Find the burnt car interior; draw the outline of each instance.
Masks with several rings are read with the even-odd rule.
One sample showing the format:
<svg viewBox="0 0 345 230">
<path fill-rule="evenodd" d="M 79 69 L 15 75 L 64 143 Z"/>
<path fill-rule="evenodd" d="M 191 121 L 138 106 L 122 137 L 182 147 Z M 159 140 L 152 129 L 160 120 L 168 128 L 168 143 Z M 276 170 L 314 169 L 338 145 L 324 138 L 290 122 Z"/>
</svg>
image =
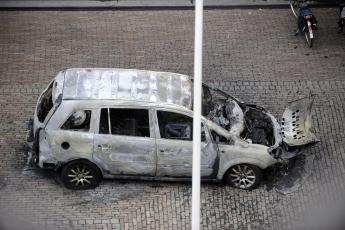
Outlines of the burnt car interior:
<svg viewBox="0 0 345 230">
<path fill-rule="evenodd" d="M 89 110 L 80 110 L 73 113 L 62 126 L 61 129 L 68 130 L 80 131 L 87 132 L 89 131 L 90 127 L 91 111 Z"/>
<path fill-rule="evenodd" d="M 177 113 L 162 111 L 157 111 L 157 115 L 159 126 L 161 138 L 187 140 L 192 140 L 192 126 L 193 122 L 192 118 Z"/>
<path fill-rule="evenodd" d="M 161 111 L 157 111 L 157 115 L 160 132 L 161 138 L 174 139 L 192 141 L 193 139 L 193 119 L 190 117 L 185 115 L 172 112 Z M 202 142 L 206 142 L 206 136 L 203 124 L 200 126 L 202 127 L 201 134 L 201 140 Z"/>
<path fill-rule="evenodd" d="M 103 108 L 101 110 L 100 119 L 99 134 L 107 134 L 120 135 L 133 136 L 146 137 L 150 137 L 149 119 L 148 110 L 144 109 L 133 109 Z"/>
</svg>

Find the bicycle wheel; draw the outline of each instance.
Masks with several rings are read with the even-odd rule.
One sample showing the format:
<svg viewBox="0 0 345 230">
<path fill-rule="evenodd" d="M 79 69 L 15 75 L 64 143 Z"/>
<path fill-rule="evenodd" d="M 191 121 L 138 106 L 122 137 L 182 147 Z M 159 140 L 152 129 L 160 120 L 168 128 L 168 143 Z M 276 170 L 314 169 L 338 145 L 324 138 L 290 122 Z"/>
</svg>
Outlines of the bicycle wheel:
<svg viewBox="0 0 345 230">
<path fill-rule="evenodd" d="M 305 34 L 305 36 L 307 43 L 310 48 L 313 46 L 314 37 L 313 34 L 308 31 L 307 31 L 303 34 Z"/>
<path fill-rule="evenodd" d="M 290 0 L 290 7 L 292 11 L 292 12 L 297 19 L 298 17 L 299 4 L 297 0 Z"/>
</svg>

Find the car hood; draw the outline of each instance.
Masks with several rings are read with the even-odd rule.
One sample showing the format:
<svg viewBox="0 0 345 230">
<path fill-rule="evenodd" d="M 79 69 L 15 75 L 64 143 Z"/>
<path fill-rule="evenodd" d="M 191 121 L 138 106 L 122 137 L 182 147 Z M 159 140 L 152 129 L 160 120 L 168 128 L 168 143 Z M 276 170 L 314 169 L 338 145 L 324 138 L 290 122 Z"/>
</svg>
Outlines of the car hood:
<svg viewBox="0 0 345 230">
<path fill-rule="evenodd" d="M 283 140 L 283 142 L 290 146 L 301 146 L 306 145 L 312 143 L 318 142 L 319 140 L 312 131 L 312 120 L 311 111 L 314 99 L 314 95 L 310 97 L 307 97 L 297 100 L 290 102 L 285 110 L 281 119 L 281 133 Z"/>
</svg>

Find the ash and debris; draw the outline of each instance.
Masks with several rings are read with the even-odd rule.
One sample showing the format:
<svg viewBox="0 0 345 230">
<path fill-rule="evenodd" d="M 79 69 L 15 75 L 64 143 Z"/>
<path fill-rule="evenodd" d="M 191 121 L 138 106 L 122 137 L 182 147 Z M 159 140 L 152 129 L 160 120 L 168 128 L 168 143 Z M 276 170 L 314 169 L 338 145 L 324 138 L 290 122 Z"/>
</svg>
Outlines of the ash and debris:
<svg viewBox="0 0 345 230">
<path fill-rule="evenodd" d="M 278 165 L 270 169 L 266 173 L 266 182 L 267 190 L 269 191 L 273 189 L 279 193 L 286 195 L 297 191 L 311 174 L 313 169 L 313 163 L 315 158 L 315 154 L 300 154 L 290 160 L 285 164 Z"/>
</svg>

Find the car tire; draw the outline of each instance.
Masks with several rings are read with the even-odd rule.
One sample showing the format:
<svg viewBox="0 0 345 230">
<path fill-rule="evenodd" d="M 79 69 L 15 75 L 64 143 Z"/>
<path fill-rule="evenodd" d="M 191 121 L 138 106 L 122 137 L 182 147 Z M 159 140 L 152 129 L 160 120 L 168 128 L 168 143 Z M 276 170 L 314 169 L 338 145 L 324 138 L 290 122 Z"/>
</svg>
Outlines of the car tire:
<svg viewBox="0 0 345 230">
<path fill-rule="evenodd" d="M 67 188 L 75 190 L 82 190 L 94 188 L 98 186 L 102 179 L 102 175 L 100 169 L 94 164 L 86 160 L 77 160 L 69 163 L 62 167 L 61 174 L 61 179 L 63 183 Z"/>
<path fill-rule="evenodd" d="M 259 167 L 253 165 L 247 164 L 238 164 L 233 166 L 226 172 L 226 173 L 224 177 L 226 183 L 232 186 L 233 187 L 246 190 L 251 190 L 257 188 L 260 184 L 262 180 L 263 176 L 262 171 Z"/>
</svg>

